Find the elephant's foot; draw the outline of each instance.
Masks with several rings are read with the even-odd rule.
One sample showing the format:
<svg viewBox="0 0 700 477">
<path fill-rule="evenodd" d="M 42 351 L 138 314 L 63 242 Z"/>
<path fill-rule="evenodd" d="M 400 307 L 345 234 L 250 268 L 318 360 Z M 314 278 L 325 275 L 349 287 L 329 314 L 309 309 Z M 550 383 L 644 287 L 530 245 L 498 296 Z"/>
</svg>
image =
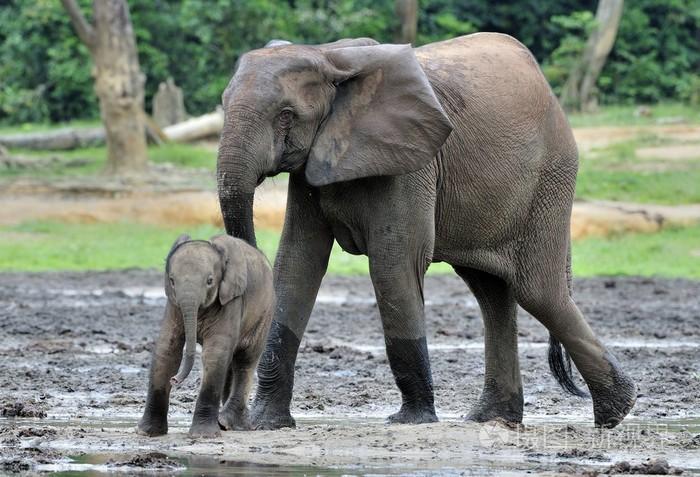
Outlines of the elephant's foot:
<svg viewBox="0 0 700 477">
<path fill-rule="evenodd" d="M 480 422 L 485 422 L 495 420 L 504 421 L 510 423 L 518 424 L 522 423 L 523 415 L 523 399 L 522 390 L 518 393 L 514 393 L 510 396 L 505 398 L 498 393 L 485 389 L 476 405 L 471 409 L 466 418 L 467 421 Z"/>
<path fill-rule="evenodd" d="M 225 409 L 219 414 L 218 421 L 220 427 L 224 430 L 244 431 L 253 429 L 250 420 L 247 408 L 239 411 Z"/>
<path fill-rule="evenodd" d="M 199 422 L 197 423 L 193 422 L 188 433 L 189 436 L 193 438 L 212 438 L 221 436 L 221 432 L 218 421 L 212 422 Z"/>
<path fill-rule="evenodd" d="M 283 428 L 295 428 L 296 424 L 294 418 L 292 417 L 288 406 L 274 405 L 264 402 L 260 402 L 256 401 L 253 406 L 250 421 L 254 429 L 259 430 L 273 430 Z"/>
<path fill-rule="evenodd" d="M 391 415 L 387 418 L 387 422 L 391 424 L 418 424 L 439 422 L 435 412 L 434 406 L 428 404 L 417 406 L 411 406 L 403 404 L 398 412 Z"/>
<path fill-rule="evenodd" d="M 139 422 L 136 429 L 136 434 L 143 436 L 150 437 L 155 437 L 159 436 L 166 435 L 168 431 L 168 427 L 167 420 L 149 418 L 144 416 Z"/>
<path fill-rule="evenodd" d="M 596 383 L 589 384 L 594 410 L 595 424 L 597 427 L 612 428 L 618 425 L 631 410 L 636 402 L 637 390 L 636 386 L 632 379 L 622 371 L 616 361 L 612 356 L 608 356 L 610 362 L 611 368 L 609 375 L 609 382 L 613 384 L 603 385 L 599 385 Z"/>
</svg>

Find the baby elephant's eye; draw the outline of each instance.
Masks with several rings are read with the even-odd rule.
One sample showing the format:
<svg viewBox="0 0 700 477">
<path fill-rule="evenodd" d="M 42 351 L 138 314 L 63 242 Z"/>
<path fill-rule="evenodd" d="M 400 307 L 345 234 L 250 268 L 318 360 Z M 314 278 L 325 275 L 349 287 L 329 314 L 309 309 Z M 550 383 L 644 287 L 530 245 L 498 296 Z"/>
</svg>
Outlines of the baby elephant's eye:
<svg viewBox="0 0 700 477">
<path fill-rule="evenodd" d="M 206 282 L 208 286 L 211 286 L 213 283 L 213 278 L 214 277 L 210 276 L 208 277 Z"/>
</svg>

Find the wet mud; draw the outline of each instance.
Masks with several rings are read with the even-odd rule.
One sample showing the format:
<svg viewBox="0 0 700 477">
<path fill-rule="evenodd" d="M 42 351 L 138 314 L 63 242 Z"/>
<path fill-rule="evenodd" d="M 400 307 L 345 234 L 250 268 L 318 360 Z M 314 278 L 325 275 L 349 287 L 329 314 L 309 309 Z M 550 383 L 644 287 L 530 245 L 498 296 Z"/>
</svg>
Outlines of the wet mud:
<svg viewBox="0 0 700 477">
<path fill-rule="evenodd" d="M 700 282 L 684 280 L 609 278 L 577 280 L 574 289 L 576 300 L 591 325 L 638 384 L 639 396 L 631 415 L 618 429 L 595 430 L 591 401 L 566 395 L 549 374 L 546 360 L 547 332 L 535 319 L 519 311 L 519 347 L 525 398 L 525 425 L 514 427 L 498 423 L 476 424 L 462 421 L 481 391 L 483 376 L 483 328 L 477 304 L 462 281 L 453 276 L 427 277 L 425 291 L 428 340 L 439 423 L 419 426 L 384 424 L 384 418 L 399 408 L 400 400 L 384 351 L 381 324 L 368 277 L 325 279 L 298 355 L 292 411 L 298 428 L 275 431 L 225 432 L 221 438 L 194 440 L 186 437 L 202 370 L 198 361 L 189 380 L 172 393 L 169 435 L 151 439 L 133 433 L 144 404 L 149 358 L 165 303 L 160 272 L 129 270 L 120 272 L 0 274 L 0 473 L 30 474 L 53 471 L 107 473 L 143 470 L 191 475 L 446 475 L 546 473 L 585 474 L 636 473 L 662 470 L 700 476 Z"/>
</svg>

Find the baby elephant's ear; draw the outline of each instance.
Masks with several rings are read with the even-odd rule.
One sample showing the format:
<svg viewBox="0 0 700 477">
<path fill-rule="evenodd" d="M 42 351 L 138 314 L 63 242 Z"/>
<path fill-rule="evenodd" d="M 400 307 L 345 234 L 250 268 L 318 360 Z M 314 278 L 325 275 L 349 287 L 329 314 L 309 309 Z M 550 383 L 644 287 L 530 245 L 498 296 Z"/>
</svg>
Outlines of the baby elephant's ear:
<svg viewBox="0 0 700 477">
<path fill-rule="evenodd" d="M 169 276 L 170 268 L 170 260 L 173 254 L 177 249 L 182 244 L 191 240 L 190 236 L 186 234 L 181 234 L 176 240 L 173 244 L 166 258 L 165 269 L 166 267 L 165 280 L 165 289 L 166 295 L 169 299 L 174 300 L 174 294 L 172 288 L 170 284 Z"/>
<path fill-rule="evenodd" d="M 245 258 L 245 253 L 242 248 L 243 242 L 239 239 L 226 235 L 222 235 L 212 238 L 211 242 L 214 247 L 218 249 L 222 256 L 224 261 L 224 268 L 222 280 L 219 286 L 219 300 L 222 305 L 228 304 L 234 298 L 243 294 L 247 285 L 247 264 Z"/>
<path fill-rule="evenodd" d="M 173 244 L 171 248 L 171 252 L 172 252 L 182 244 L 191 240 L 190 236 L 186 234 L 181 234 L 176 240 Z"/>
<path fill-rule="evenodd" d="M 166 272 L 169 272 L 170 259 L 174 253 L 179 247 L 181 245 L 191 240 L 190 236 L 186 234 L 181 234 L 176 240 L 173 244 L 166 258 Z"/>
</svg>

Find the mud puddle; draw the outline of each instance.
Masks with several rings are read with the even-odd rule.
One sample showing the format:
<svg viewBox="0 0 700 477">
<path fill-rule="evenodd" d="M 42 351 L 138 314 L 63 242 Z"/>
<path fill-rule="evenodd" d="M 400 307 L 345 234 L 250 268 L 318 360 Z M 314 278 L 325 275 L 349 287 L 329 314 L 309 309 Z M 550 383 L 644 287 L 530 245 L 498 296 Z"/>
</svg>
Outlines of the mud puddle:
<svg viewBox="0 0 700 477">
<path fill-rule="evenodd" d="M 471 474 L 466 474 L 464 470 L 444 467 L 437 469 L 417 469 L 413 466 L 369 467 L 360 465 L 323 468 L 315 466 L 266 464 L 223 459 L 219 457 L 201 456 L 166 456 L 161 467 L 148 469 L 131 465 L 116 466 L 114 463 L 125 457 L 118 454 L 85 454 L 85 455 L 69 457 L 67 463 L 39 465 L 34 470 L 38 472 L 50 472 L 55 475 L 69 477 L 76 476 L 101 476 L 130 475 L 136 473 L 140 475 L 152 475 L 175 474 L 179 476 L 213 476 L 230 477 L 267 476 L 373 476 L 377 477 L 388 476 L 445 476 L 488 475 L 491 471 L 486 467 L 475 464 L 471 469 Z M 521 472 L 499 472 L 498 475 L 522 475 Z"/>
<path fill-rule="evenodd" d="M 151 439 L 142 438 L 132 435 L 138 417 L 67 419 L 1 419 L 0 427 L 20 429 L 19 449 L 39 449 L 40 454 L 60 456 L 53 461 L 34 463 L 29 468 L 33 472 L 48 472 L 66 475 L 160 474 L 241 476 L 256 475 L 367 475 L 382 476 L 405 475 L 518 475 L 558 472 L 603 472 L 625 461 L 637 466 L 660 459 L 670 469 L 683 469 L 683 475 L 700 475 L 700 454 L 696 451 L 700 445 L 700 416 L 666 419 L 630 418 L 613 432 L 596 430 L 584 415 L 553 416 L 541 415 L 528 416 L 521 427 L 510 428 L 494 423 L 480 424 L 466 423 L 457 415 L 440 415 L 441 423 L 422 426 L 387 426 L 381 417 L 305 415 L 297 415 L 297 429 L 247 433 L 225 433 L 221 438 L 196 440 L 186 438 L 189 416 L 178 416 L 170 420 L 170 432 L 166 437 Z M 42 433 L 51 435 L 49 439 L 25 439 Z"/>
</svg>

